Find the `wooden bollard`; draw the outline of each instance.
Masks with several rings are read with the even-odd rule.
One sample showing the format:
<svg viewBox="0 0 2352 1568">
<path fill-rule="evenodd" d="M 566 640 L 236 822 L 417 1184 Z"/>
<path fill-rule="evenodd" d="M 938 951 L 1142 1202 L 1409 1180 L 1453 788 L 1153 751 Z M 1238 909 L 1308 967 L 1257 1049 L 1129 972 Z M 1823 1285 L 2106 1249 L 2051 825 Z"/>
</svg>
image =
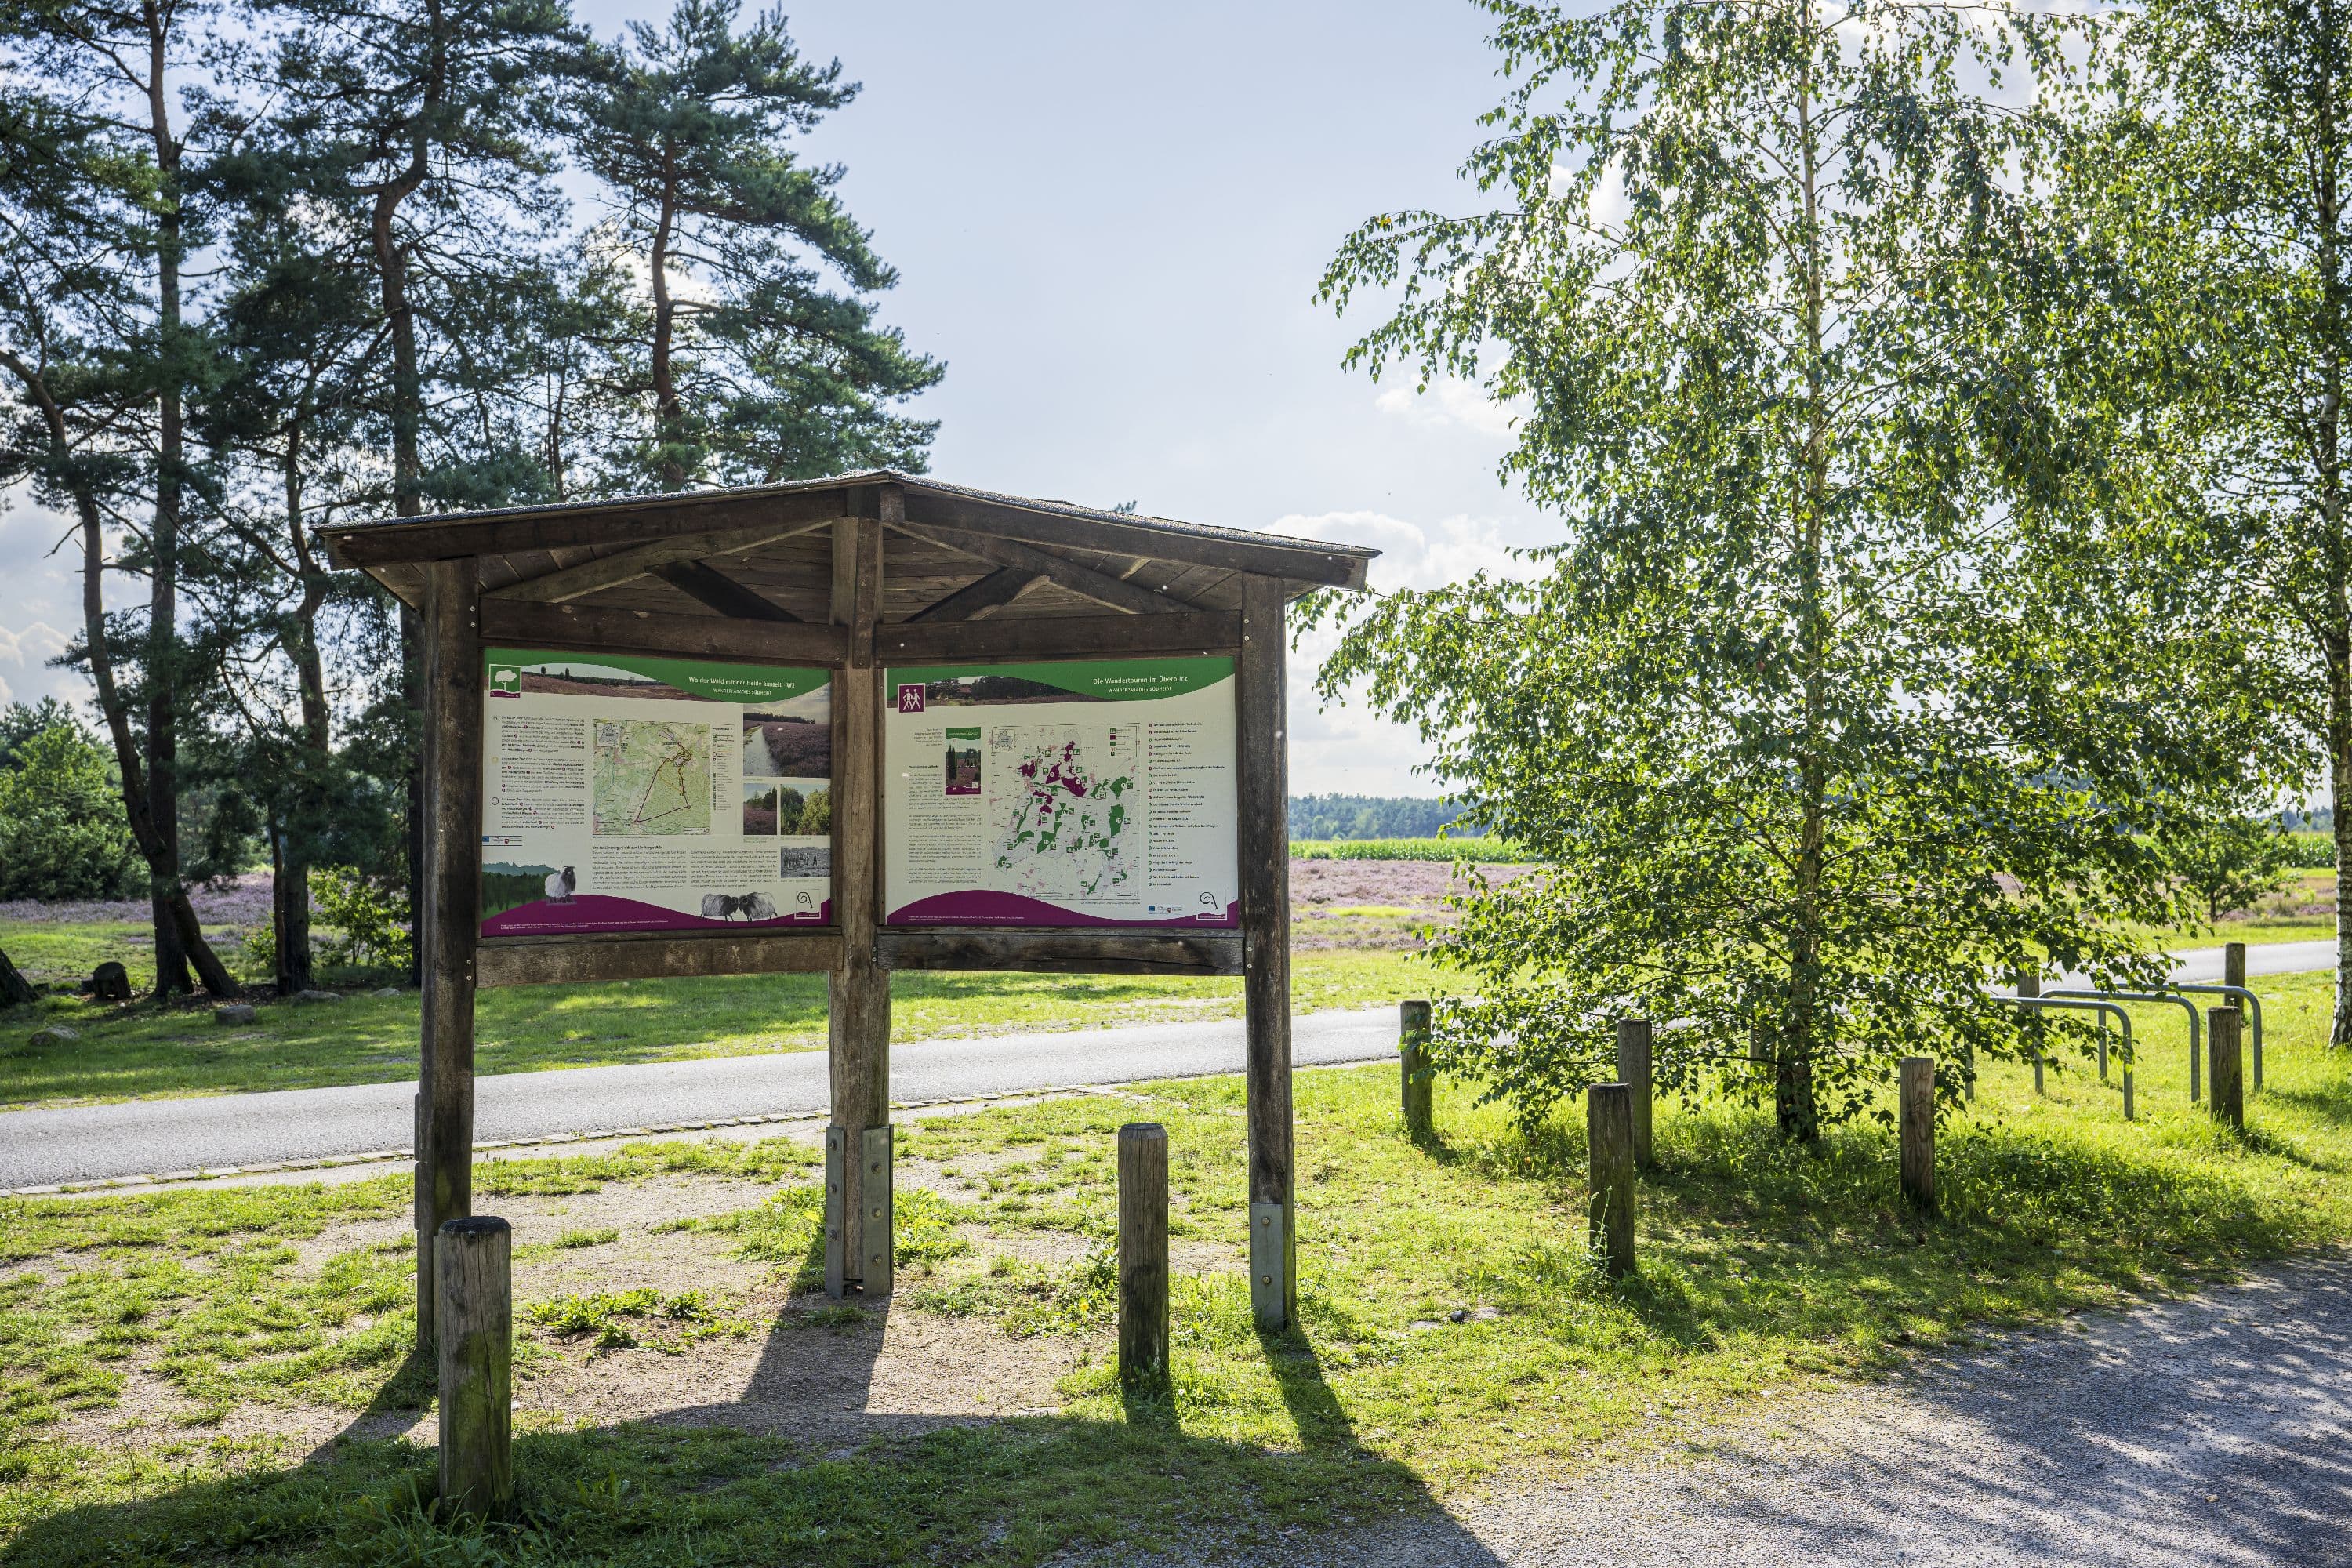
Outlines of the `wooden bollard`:
<svg viewBox="0 0 2352 1568">
<path fill-rule="evenodd" d="M 2243 989 L 2247 987 L 2246 943 L 2238 942 L 2225 944 L 2223 984 Z M 2259 1095 L 2263 1084 L 2263 1042 L 2260 1030 L 2254 1030 L 2251 1049 L 2251 1082 L 2252 1090 Z M 2247 1008 L 2245 1002 L 2232 998 L 2231 1005 L 2243 1012 Z"/>
<path fill-rule="evenodd" d="M 2210 1112 L 2214 1119 L 2239 1131 L 2244 1127 L 2242 1037 L 2242 1014 L 2234 1006 L 2208 1009 L 2208 1021 Z"/>
<path fill-rule="evenodd" d="M 1166 1376 L 1170 1339 L 1169 1177 L 1167 1134 L 1160 1124 L 1134 1123 L 1120 1127 L 1117 1140 L 1118 1209 L 1118 1363 L 1121 1384 L 1129 1386 Z"/>
<path fill-rule="evenodd" d="M 1630 1089 L 1633 1159 L 1637 1169 L 1647 1170 L 1654 1164 L 1653 1121 L 1654 1096 L 1653 1054 L 1654 1031 L 1648 1019 L 1621 1019 L 1616 1026 L 1616 1057 L 1619 1079 Z"/>
<path fill-rule="evenodd" d="M 511 1235 L 505 1219 L 478 1215 L 446 1221 L 434 1237 L 436 1313 L 440 1497 L 458 1510 L 478 1517 L 502 1517 L 511 1510 L 515 1489 L 511 1454 Z"/>
<path fill-rule="evenodd" d="M 1433 1135 L 1432 1085 L 1427 1051 L 1433 1006 L 1428 1000 L 1406 1000 L 1400 1003 L 1400 1055 L 1402 1113 L 1406 1130 L 1413 1137 Z"/>
<path fill-rule="evenodd" d="M 1898 1083 L 1900 1186 L 1904 1200 L 1914 1208 L 1932 1212 L 1937 1206 L 1935 1167 L 1935 1062 L 1927 1057 L 1906 1057 L 1900 1060 Z"/>
<path fill-rule="evenodd" d="M 2023 1022 L 2029 1038 L 2034 1080 L 2034 1092 L 2039 1097 L 2045 1093 L 2045 1064 L 2042 1042 L 2042 1008 L 2029 1007 L 2022 1010 L 2026 1016 Z M 2038 971 L 2020 968 L 2015 976 L 2015 992 L 2020 998 L 2035 999 L 2041 995 L 2041 976 Z"/>
<path fill-rule="evenodd" d="M 1592 1250 L 1601 1256 L 1606 1273 L 1614 1279 L 1635 1270 L 1635 1196 L 1632 1092 L 1627 1084 L 1594 1084 L 1588 1087 L 1588 1119 L 1591 1196 L 1590 1236 Z"/>
</svg>

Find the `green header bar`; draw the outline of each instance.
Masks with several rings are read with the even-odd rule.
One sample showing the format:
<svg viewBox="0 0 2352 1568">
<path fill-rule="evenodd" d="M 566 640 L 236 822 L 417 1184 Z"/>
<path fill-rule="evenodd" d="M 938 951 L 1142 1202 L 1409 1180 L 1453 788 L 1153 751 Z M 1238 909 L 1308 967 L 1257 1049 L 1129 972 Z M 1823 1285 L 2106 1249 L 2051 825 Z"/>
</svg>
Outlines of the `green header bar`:
<svg viewBox="0 0 2352 1568">
<path fill-rule="evenodd" d="M 666 685 L 696 698 L 720 702 L 756 704 L 796 698 L 828 685 L 830 668 L 737 664 L 614 653 L 491 648 L 485 651 L 485 687 L 489 693 L 520 692 L 521 672 L 532 668 L 560 675 L 569 668 L 592 680 L 597 669 L 619 671 Z M 628 697 L 625 688 L 615 688 L 613 696 Z"/>
<path fill-rule="evenodd" d="M 887 706 L 898 686 L 988 677 L 1020 679 L 1058 688 L 1095 700 L 1152 700 L 1188 694 L 1233 679 L 1235 661 L 1230 657 L 1174 658 L 895 668 L 885 670 L 885 701 Z"/>
</svg>

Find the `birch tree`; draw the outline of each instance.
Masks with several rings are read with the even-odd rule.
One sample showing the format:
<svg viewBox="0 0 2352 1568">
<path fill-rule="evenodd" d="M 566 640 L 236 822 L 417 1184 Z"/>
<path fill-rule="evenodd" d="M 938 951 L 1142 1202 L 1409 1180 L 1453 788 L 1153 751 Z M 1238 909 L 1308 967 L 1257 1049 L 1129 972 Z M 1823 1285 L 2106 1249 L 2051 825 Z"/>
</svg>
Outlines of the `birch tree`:
<svg viewBox="0 0 2352 1568">
<path fill-rule="evenodd" d="M 1999 6 L 1806 0 L 1623 0 L 1590 16 L 1518 0 L 1488 0 L 1509 89 L 1464 173 L 1497 205 L 1468 216 L 1392 212 L 1359 228 L 1326 273 L 1321 296 L 1343 309 L 1371 292 L 1393 308 L 1350 355 L 1374 372 L 1465 378 L 1521 412 L 1504 472 L 1562 527 L 1521 581 L 1490 577 L 1338 609 L 1349 629 L 1320 677 L 1328 695 L 1356 684 L 1431 742 L 1433 776 L 1479 820 L 1550 859 L 1547 872 L 1475 889 L 1437 956 L 1468 974 L 1480 999 L 1441 1010 L 1437 1049 L 1535 1118 L 1607 1067 L 1612 1016 L 1687 1020 L 1661 1041 L 1664 1079 L 1685 1089 L 1717 1074 L 1770 1096 L 1782 1133 L 1797 1141 L 1866 1107 L 1902 1054 L 1937 1054 L 1948 1098 L 1984 1056 L 2021 1050 L 2011 1010 L 1988 1003 L 1987 982 L 2043 957 L 2115 979 L 2153 977 L 2121 921 L 2172 909 L 2161 831 L 2204 767 L 2154 682 L 2130 689 L 2008 578 L 2021 512 L 2066 501 L 2072 483 L 2013 321 L 2052 258 L 2037 214 L 2048 128 L 2034 105 L 2035 68 L 2054 58 L 2047 25 Z"/>
</svg>

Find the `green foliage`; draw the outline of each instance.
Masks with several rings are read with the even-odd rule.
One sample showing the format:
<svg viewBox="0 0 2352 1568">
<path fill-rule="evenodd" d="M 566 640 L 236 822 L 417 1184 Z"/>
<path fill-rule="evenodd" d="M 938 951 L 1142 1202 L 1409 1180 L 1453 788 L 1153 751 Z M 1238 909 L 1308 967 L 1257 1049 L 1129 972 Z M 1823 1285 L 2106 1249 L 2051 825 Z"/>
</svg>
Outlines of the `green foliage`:
<svg viewBox="0 0 2352 1568">
<path fill-rule="evenodd" d="M 2046 118 L 1968 84 L 2019 93 L 2008 74 L 2063 56 L 2065 22 L 2020 11 L 1933 4 L 1837 12 L 1815 0 L 1750 5 L 1621 0 L 1596 12 L 1487 0 L 1510 89 L 1466 170 L 1500 205 L 1465 218 L 1414 211 L 1375 217 L 1348 240 L 1322 288 L 1342 308 L 1362 289 L 1398 305 L 1351 353 L 1372 369 L 1468 378 L 1521 410 L 1507 469 L 1562 521 L 1559 543 L 1527 553 L 1523 572 L 1362 601 L 1322 600 L 1347 632 L 1319 677 L 1327 700 L 1357 688 L 1432 745 L 1432 779 L 1480 822 L 1550 866 L 1548 874 L 1472 887 L 1432 956 L 1471 975 L 1480 999 L 1442 1008 L 1433 1051 L 1450 1068 L 1479 1074 L 1532 1125 L 1612 1064 L 1612 1021 L 1628 1015 L 1686 1021 L 1659 1043 L 1664 1081 L 1685 1088 L 1760 1048 L 1777 1066 L 1770 1091 L 1790 1137 L 1862 1112 L 1902 1054 L 2014 1055 L 2023 1047 L 1983 985 L 2032 953 L 2112 979 L 2153 979 L 2127 925 L 2170 910 L 2161 839 L 2191 798 L 2231 773 L 2195 707 L 2154 679 L 2163 649 L 2084 638 L 2007 570 L 2020 514 L 2064 501 L 2065 457 L 2027 398 L 2035 384 L 2013 323 L 2041 267 Z"/>
<path fill-rule="evenodd" d="M 2334 869 L 2336 864 L 2335 838 L 2331 832 L 2297 831 L 2286 834 L 2285 840 L 2289 865 L 2300 869 Z"/>
<path fill-rule="evenodd" d="M 1288 797 L 1287 805 L 1288 829 L 1295 839 L 1383 840 L 1427 838 L 1461 822 L 1460 830 L 1468 837 L 1469 825 L 1462 822 L 1463 809 L 1454 803 L 1438 799 L 1330 795 Z"/>
<path fill-rule="evenodd" d="M 628 375 L 642 407 L 641 433 L 613 478 L 659 484 L 768 482 L 884 466 L 919 470 L 935 426 L 891 412 L 891 405 L 937 383 L 943 367 L 907 349 L 900 332 L 877 325 L 869 295 L 897 281 L 835 195 L 840 168 L 803 161 L 789 144 L 853 97 L 837 63 L 802 58 L 780 10 L 762 11 L 739 30 L 737 0 L 679 0 L 664 26 L 634 21 L 625 39 L 592 54 L 577 104 L 577 156 L 611 191 L 609 233 L 647 273 L 651 300 L 627 318 Z M 848 285 L 845 292 L 823 288 L 820 268 Z"/>
<path fill-rule="evenodd" d="M 1468 862 L 1475 864 L 1519 864 L 1534 862 L 1541 857 L 1522 847 L 1492 837 L 1467 837 L 1351 839 L 1327 841 L 1291 841 L 1291 854 L 1297 858 L 1310 860 L 1347 860 Z"/>
<path fill-rule="evenodd" d="M 64 709 L 50 704 L 37 710 L 17 704 L 0 714 L 0 900 L 104 900 L 131 898 L 145 887 L 146 869 L 131 839 L 112 759 Z"/>
<path fill-rule="evenodd" d="M 2185 837 L 2174 846 L 2172 858 L 2179 877 L 2209 921 L 2219 921 L 2226 913 L 2247 909 L 2292 883 L 2301 858 L 2296 843 L 2273 820 L 2226 816 L 2202 831 Z"/>
<path fill-rule="evenodd" d="M 322 955 L 331 961 L 357 967 L 387 967 L 404 970 L 412 957 L 409 901 L 404 893 L 391 891 L 356 871 L 346 868 L 323 868 L 312 874 L 311 889 L 320 915 L 341 934 L 321 945 Z"/>
<path fill-rule="evenodd" d="M 810 793 L 803 806 L 797 826 L 790 830 L 803 836 L 824 836 L 831 831 L 830 789 L 819 789 Z"/>
<path fill-rule="evenodd" d="M 2231 658 L 2211 685 L 2216 700 L 2240 710 L 2242 747 L 2269 753 L 2282 793 L 2298 795 L 2323 772 L 2340 812 L 2352 763 L 2352 495 L 2347 492 L 2347 434 L 2337 411 L 2352 365 L 2352 219 L 2340 193 L 2352 163 L 2352 121 L 2335 108 L 2352 70 L 2352 37 L 2330 11 L 2282 0 L 2155 0 L 2126 9 L 2075 97 L 2065 193 L 2077 288 L 2049 359 L 2084 447 L 2130 506 L 2111 509 L 2111 552 L 2132 565 L 2147 600 L 2237 634 Z M 2352 1047 L 2352 975 L 2344 977 L 2333 1034 L 2337 1047 Z"/>
<path fill-rule="evenodd" d="M 560 1249 L 577 1249 L 605 1245 L 619 1240 L 620 1233 L 616 1227 L 603 1226 L 599 1227 L 569 1229 L 559 1234 L 553 1245 Z"/>
<path fill-rule="evenodd" d="M 618 1292 L 600 1291 L 562 1296 L 529 1305 L 522 1312 L 525 1321 L 562 1339 L 591 1339 L 597 1352 L 645 1346 L 670 1355 L 681 1354 L 700 1341 L 715 1337 L 741 1337 L 751 1331 L 749 1321 L 714 1302 L 699 1289 L 667 1295 L 648 1286 Z"/>
</svg>

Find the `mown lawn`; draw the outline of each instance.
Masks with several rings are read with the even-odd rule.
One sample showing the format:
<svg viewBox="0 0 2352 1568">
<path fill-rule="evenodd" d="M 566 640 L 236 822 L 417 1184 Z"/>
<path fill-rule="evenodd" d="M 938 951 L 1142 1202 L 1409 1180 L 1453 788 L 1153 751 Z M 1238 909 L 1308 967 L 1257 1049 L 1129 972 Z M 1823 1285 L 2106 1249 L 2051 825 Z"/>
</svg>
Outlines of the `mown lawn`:
<svg viewBox="0 0 2352 1568">
<path fill-rule="evenodd" d="M 1708 1426 L 2001 1326 L 2124 1306 L 2352 1235 L 2352 1065 L 2322 1048 L 2326 976 L 2263 981 L 2270 1016 L 2269 1081 L 2241 1139 L 2187 1104 L 2179 1018 L 2147 1013 L 2135 1124 L 2084 1058 L 2071 1058 L 2038 1100 L 2023 1069 L 1997 1067 L 1939 1145 L 1942 1215 L 1922 1220 L 1895 1205 L 1892 1134 L 1875 1122 L 1838 1130 L 1812 1152 L 1779 1144 L 1756 1109 L 1725 1097 L 1661 1109 L 1658 1170 L 1643 1185 L 1639 1276 L 1611 1285 L 1584 1251 L 1584 1141 L 1573 1113 L 1527 1134 L 1441 1084 L 1436 1141 L 1418 1145 L 1398 1131 L 1391 1069 L 1305 1071 L 1297 1079 L 1301 1322 L 1295 1334 L 1257 1335 L 1234 1263 L 1179 1266 L 1172 1378 L 1163 1396 L 1122 1400 L 1108 1354 L 1116 1126 L 1152 1119 L 1170 1129 L 1176 1246 L 1238 1245 L 1244 1225 L 1241 1085 L 1214 1079 L 931 1121 L 905 1131 L 899 1155 L 927 1179 L 901 1189 L 899 1316 L 1066 1342 L 1082 1352 L 1055 1413 L 925 1432 L 887 1426 L 850 1446 L 642 1421 L 534 1421 L 518 1440 L 521 1519 L 485 1531 L 436 1517 L 427 1448 L 358 1437 L 289 1447 L 252 1433 L 278 1405 L 391 1409 L 430 1393 L 409 1361 L 406 1242 L 383 1242 L 302 1266 L 289 1243 L 358 1218 L 398 1219 L 405 1179 L 0 1205 L 0 1561 L 26 1563 L 1034 1563 L 1065 1553 L 1178 1545 L 1209 1559 L 1473 1489 L 1569 1471 L 1612 1453 L 1703 1439 Z M 819 1209 L 808 1147 L 779 1140 L 748 1146 L 643 1144 L 620 1154 L 486 1165 L 480 1205 L 665 1176 L 772 1183 L 768 1200 L 670 1230 L 723 1258 L 805 1277 Z M 701 1354 L 725 1332 L 812 1333 L 783 1322 L 728 1327 L 742 1308 L 682 1278 L 525 1316 L 521 1374 L 541 1377 L 580 1335 L 668 1336 L 676 1355 Z M 180 1426 L 64 1441 L 53 1435 L 70 1415 L 87 1430 L 142 1380 L 163 1383 L 192 1408 Z M 621 1270 L 633 1238 L 549 1227 L 517 1238 L 530 1258 L 607 1248 Z M 247 1417 L 234 1438 L 205 1426 L 231 1410 Z"/>
<path fill-rule="evenodd" d="M 413 991 L 384 998 L 362 993 L 333 1004 L 262 1003 L 253 1026 L 220 1026 L 207 1005 L 108 1007 L 60 998 L 0 1014 L 0 1110 L 39 1104 L 326 1086 L 414 1078 L 417 1068 L 418 999 Z M 811 1049 L 825 1043 L 825 977 L 796 974 L 496 989 L 479 995 L 476 1070 L 484 1074 Z M 1239 979 L 907 973 L 893 976 L 893 1038 L 903 1040 L 1240 1016 Z M 1372 1006 L 1426 993 L 1433 982 L 1418 956 L 1391 950 L 1332 950 L 1297 954 L 1293 966 L 1294 1007 L 1304 1012 Z M 79 1040 L 31 1049 L 28 1036 L 53 1022 L 82 1031 Z"/>
</svg>

